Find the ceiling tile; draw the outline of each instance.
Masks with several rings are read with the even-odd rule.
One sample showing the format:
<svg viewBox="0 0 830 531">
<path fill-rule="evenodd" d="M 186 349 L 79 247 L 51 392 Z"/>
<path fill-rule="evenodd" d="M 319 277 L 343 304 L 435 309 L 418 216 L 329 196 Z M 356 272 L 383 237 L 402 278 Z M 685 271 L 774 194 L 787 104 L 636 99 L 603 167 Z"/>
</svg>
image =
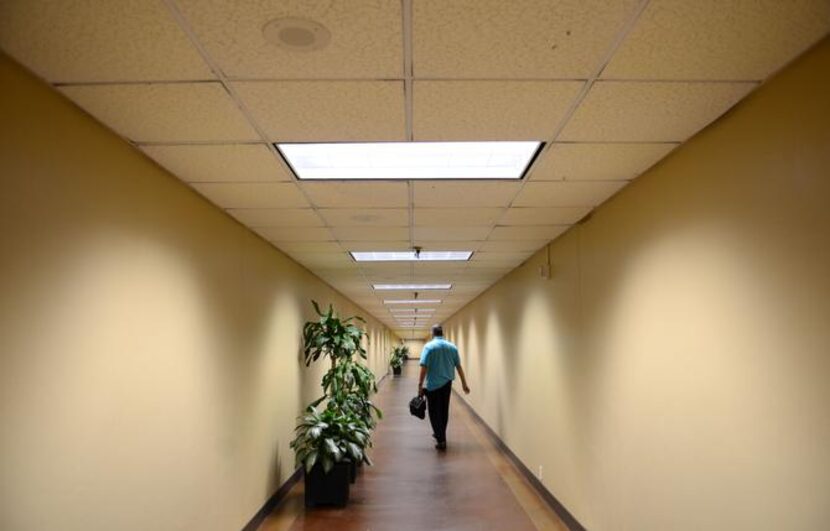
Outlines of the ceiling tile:
<svg viewBox="0 0 830 531">
<path fill-rule="evenodd" d="M 252 228 L 267 227 L 316 227 L 323 226 L 323 223 L 319 216 L 313 210 L 308 208 L 302 209 L 273 209 L 252 208 L 248 209 L 228 209 L 227 212 L 242 223 Z"/>
<path fill-rule="evenodd" d="M 499 225 L 561 225 L 574 224 L 590 212 L 591 208 L 589 205 L 584 207 L 563 207 L 541 208 L 532 208 L 512 207 L 507 210 L 504 215 L 499 221 Z"/>
<path fill-rule="evenodd" d="M 207 80 L 215 77 L 185 34 L 176 24 L 163 2 L 139 2 L 128 0 L 109 0 L 105 2 L 27 0 L 23 2 L 0 2 L 0 48 L 49 82 L 68 82 Z"/>
<path fill-rule="evenodd" d="M 553 181 L 549 182 L 529 182 L 515 199 L 513 205 L 519 207 L 525 206 L 548 207 L 556 207 L 595 206 L 600 204 L 628 183 L 625 181 Z"/>
<path fill-rule="evenodd" d="M 315 206 L 323 208 L 349 208 L 353 207 L 374 208 L 408 207 L 408 188 L 406 182 L 318 182 L 312 183 L 306 182 L 301 185 Z"/>
<path fill-rule="evenodd" d="M 225 209 L 242 208 L 306 208 L 308 204 L 294 183 L 198 183 L 193 185 L 195 189 L 214 203 Z"/>
<path fill-rule="evenodd" d="M 548 238 L 546 239 L 528 239 L 506 240 L 492 240 L 484 242 L 478 251 L 483 253 L 502 252 L 525 252 L 538 250 L 554 238 Z"/>
<path fill-rule="evenodd" d="M 450 251 L 473 250 L 477 248 L 483 240 L 472 240 L 460 241 L 456 240 L 452 241 L 440 240 L 429 240 L 421 241 L 415 240 L 415 245 L 422 247 L 423 250 L 434 251 Z M 440 263 L 448 263 L 446 262 L 437 262 Z"/>
<path fill-rule="evenodd" d="M 347 251 L 381 251 L 406 250 L 411 249 L 411 243 L 407 240 L 401 240 L 397 241 L 383 241 L 382 243 L 377 241 L 344 241 L 342 245 Z"/>
<path fill-rule="evenodd" d="M 413 127 L 415 140 L 544 140 L 550 137 L 564 117 L 566 112 L 583 86 L 582 81 L 415 81 L 413 96 Z"/>
<path fill-rule="evenodd" d="M 276 82 L 255 81 L 232 83 L 235 89 L 255 120 L 265 131 L 271 141 L 298 142 L 353 141 L 381 141 L 406 140 L 405 128 L 403 83 L 399 81 L 292 81 Z"/>
<path fill-rule="evenodd" d="M 419 208 L 414 210 L 414 226 L 487 226 L 494 225 L 503 211 L 501 208 L 492 207 L 490 208 Z"/>
<path fill-rule="evenodd" d="M 418 242 L 427 242 L 431 240 L 440 241 L 458 241 L 464 243 L 475 240 L 484 240 L 490 232 L 491 227 L 414 227 L 414 239 Z"/>
<path fill-rule="evenodd" d="M 305 2 L 301 1 L 233 2 L 222 0 L 177 0 L 201 42 L 226 75 L 245 78 L 383 78 L 402 77 L 402 20 L 400 1 L 352 0 L 345 2 Z M 331 41 L 323 48 L 308 52 L 285 49 L 265 40 L 262 29 L 270 20 L 284 17 L 310 19 L 323 25 L 331 32 Z"/>
<path fill-rule="evenodd" d="M 335 253 L 340 252 L 345 253 L 337 242 L 333 241 L 324 242 L 319 241 L 315 242 L 280 242 L 275 245 L 288 254 L 303 253 Z"/>
<path fill-rule="evenodd" d="M 225 145 L 149 145 L 141 146 L 141 150 L 185 182 L 226 182 L 289 181 L 292 177 L 280 164 L 268 147 L 262 144 L 229 144 Z"/>
<path fill-rule="evenodd" d="M 269 241 L 278 242 L 330 241 L 334 239 L 328 229 L 323 227 L 264 227 L 255 229 L 256 232 Z"/>
<path fill-rule="evenodd" d="M 470 207 L 503 207 L 508 205 L 521 187 L 522 182 L 483 182 L 479 181 L 471 182 L 430 182 L 414 182 L 414 203 L 416 208 L 437 207 L 465 208 Z"/>
<path fill-rule="evenodd" d="M 111 85 L 75 85 L 57 87 L 60 91 L 99 120 L 123 136 L 135 142 L 177 142 L 200 141 L 211 142 L 260 141 L 259 137 L 219 83 L 198 83 Z"/>
<path fill-rule="evenodd" d="M 318 211 L 330 226 L 346 227 L 369 226 L 381 227 L 398 226 L 406 226 L 409 222 L 409 213 L 407 209 L 319 209 Z"/>
<path fill-rule="evenodd" d="M 677 144 L 669 143 L 556 143 L 541 156 L 529 177 L 531 181 L 550 180 L 632 180 L 669 153 Z"/>
<path fill-rule="evenodd" d="M 491 240 L 510 240 L 514 241 L 521 240 L 539 240 L 548 241 L 554 239 L 567 230 L 568 226 L 562 225 L 557 225 L 553 226 L 498 226 L 494 228 L 489 238 Z"/>
<path fill-rule="evenodd" d="M 501 0 L 480 0 L 428 1 L 420 0 L 413 3 L 414 49 L 415 75 L 421 77 L 538 77 L 587 78 L 599 65 L 637 4 L 637 0 L 609 1 L 604 0 L 524 0 L 520 2 L 505 2 Z"/>
<path fill-rule="evenodd" d="M 763 80 L 824 36 L 830 29 L 830 3 L 825 0 L 762 0 L 742 1 L 700 0 L 691 1 L 652 0 L 603 73 L 602 78 L 701 80 Z"/>
<path fill-rule="evenodd" d="M 409 227 L 332 227 L 331 230 L 337 240 L 344 241 L 378 241 L 379 243 L 385 241 L 399 241 L 409 237 Z"/>
<path fill-rule="evenodd" d="M 755 87 L 757 83 L 654 82 L 601 82 L 594 84 L 586 97 L 564 129 L 559 139 L 567 141 L 622 141 L 641 142 L 684 141 L 724 113 Z"/>
</svg>

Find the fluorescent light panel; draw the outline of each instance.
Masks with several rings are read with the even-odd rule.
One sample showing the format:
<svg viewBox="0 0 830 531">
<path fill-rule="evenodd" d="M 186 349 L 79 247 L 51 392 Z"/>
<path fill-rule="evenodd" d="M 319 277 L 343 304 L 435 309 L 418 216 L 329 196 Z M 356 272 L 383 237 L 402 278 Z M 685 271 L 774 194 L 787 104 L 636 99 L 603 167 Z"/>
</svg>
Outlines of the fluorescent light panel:
<svg viewBox="0 0 830 531">
<path fill-rule="evenodd" d="M 406 142 L 338 143 L 279 143 L 275 144 L 299 180 L 378 180 L 441 179 L 521 179 L 542 147 L 542 141 L 479 141 L 473 142 Z"/>
<path fill-rule="evenodd" d="M 394 313 L 408 313 L 412 312 L 412 313 L 416 312 L 420 314 L 421 313 L 431 313 L 435 311 L 435 308 L 392 308 L 388 310 Z"/>
<path fill-rule="evenodd" d="M 437 283 L 433 284 L 373 284 L 373 288 L 376 290 L 396 290 L 415 291 L 438 290 L 450 290 L 453 285 L 449 283 Z"/>
<path fill-rule="evenodd" d="M 418 254 L 414 251 L 350 251 L 349 253 L 355 261 L 361 262 L 378 261 L 467 261 L 472 257 L 473 251 L 422 251 Z"/>
<path fill-rule="evenodd" d="M 440 304 L 442 301 L 439 299 L 384 299 L 384 304 Z"/>
</svg>

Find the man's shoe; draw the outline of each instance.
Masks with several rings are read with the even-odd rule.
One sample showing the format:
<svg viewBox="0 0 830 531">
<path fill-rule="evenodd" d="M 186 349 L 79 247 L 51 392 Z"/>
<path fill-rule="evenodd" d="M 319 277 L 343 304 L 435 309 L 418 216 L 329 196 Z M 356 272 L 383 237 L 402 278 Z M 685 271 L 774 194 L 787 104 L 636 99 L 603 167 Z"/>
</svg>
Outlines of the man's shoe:
<svg viewBox="0 0 830 531">
<path fill-rule="evenodd" d="M 447 441 L 440 441 L 436 444 L 435 448 L 439 450 L 446 450 L 447 447 L 446 442 Z"/>
</svg>

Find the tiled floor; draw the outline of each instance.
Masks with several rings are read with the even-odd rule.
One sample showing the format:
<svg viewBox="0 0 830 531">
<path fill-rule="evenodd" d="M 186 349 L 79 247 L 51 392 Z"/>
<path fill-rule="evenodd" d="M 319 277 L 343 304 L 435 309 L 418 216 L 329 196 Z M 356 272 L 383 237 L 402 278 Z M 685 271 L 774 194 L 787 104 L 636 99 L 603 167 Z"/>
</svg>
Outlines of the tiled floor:
<svg viewBox="0 0 830 531">
<path fill-rule="evenodd" d="M 564 525 L 491 441 L 482 428 L 458 402 L 459 398 L 453 395 L 448 436 L 448 450 L 442 453 L 435 450 L 428 421 L 409 416 L 408 403 L 416 391 L 417 364 L 409 360 L 401 377 L 388 377 L 382 385 L 376 401 L 385 413 L 375 435 L 375 445 L 371 455 L 375 465 L 364 469 L 351 489 L 349 506 L 342 509 L 314 509 L 307 512 L 303 506 L 303 484 L 299 482 L 262 525 L 259 531 L 296 530 L 396 530 L 468 530 L 503 529 L 514 531 L 541 529 L 566 530 Z"/>
</svg>

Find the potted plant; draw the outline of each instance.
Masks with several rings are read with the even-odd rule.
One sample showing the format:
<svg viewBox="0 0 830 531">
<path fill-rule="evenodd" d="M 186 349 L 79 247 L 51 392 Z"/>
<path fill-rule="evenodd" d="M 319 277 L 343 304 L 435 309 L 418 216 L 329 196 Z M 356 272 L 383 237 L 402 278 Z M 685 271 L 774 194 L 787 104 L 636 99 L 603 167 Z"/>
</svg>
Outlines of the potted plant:
<svg viewBox="0 0 830 531">
<path fill-rule="evenodd" d="M 404 361 L 408 355 L 408 349 L 405 345 L 401 345 L 394 348 L 392 354 L 390 361 L 390 365 L 393 371 L 393 375 L 397 376 L 401 374 L 402 370 L 402 366 Z"/>
<path fill-rule="evenodd" d="M 348 501 L 352 470 L 351 463 L 363 461 L 370 463 L 364 451 L 369 439 L 369 429 L 354 415 L 340 411 L 335 407 L 328 407 L 320 413 L 314 406 L 310 405 L 297 428 L 297 435 L 290 445 L 295 450 L 297 462 L 305 469 L 305 505 L 310 508 L 319 505 L 329 505 L 344 506 Z"/>
<path fill-rule="evenodd" d="M 323 357 L 331 359 L 331 367 L 321 380 L 324 394 L 312 403 L 297 428 L 297 436 L 291 444 L 295 450 L 298 462 L 304 464 L 306 483 L 306 505 L 310 507 L 323 504 L 343 504 L 348 498 L 348 483 L 355 481 L 357 465 L 364 463 L 371 464 L 365 450 L 371 446 L 370 433 L 383 414 L 370 400 L 371 393 L 378 391 L 374 374 L 364 365 L 355 360 L 355 354 L 364 359 L 368 356 L 362 342 L 366 332 L 352 321 L 364 321 L 359 317 L 340 319 L 331 306 L 324 313 L 313 300 L 312 303 L 320 319 L 305 324 L 303 331 L 305 361 L 307 366 Z M 325 409 L 320 414 L 316 408 L 326 401 Z M 345 490 L 342 483 L 343 475 L 347 480 Z"/>
</svg>

